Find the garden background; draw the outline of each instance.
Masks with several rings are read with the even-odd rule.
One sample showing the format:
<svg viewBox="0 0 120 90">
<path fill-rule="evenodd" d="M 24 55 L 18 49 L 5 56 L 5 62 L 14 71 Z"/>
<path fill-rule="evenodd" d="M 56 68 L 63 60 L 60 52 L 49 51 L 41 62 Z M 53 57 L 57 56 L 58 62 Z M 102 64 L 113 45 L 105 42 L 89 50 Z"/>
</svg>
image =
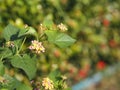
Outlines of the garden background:
<svg viewBox="0 0 120 90">
<path fill-rule="evenodd" d="M 47 50 L 46 50 L 45 54 L 41 54 L 38 61 L 38 71 L 36 77 L 42 78 L 40 77 L 48 74 L 52 71 L 56 69 L 58 69 L 61 73 L 67 77 L 67 80 L 68 86 L 72 87 L 73 86 L 89 77 L 91 77 L 95 74 L 99 72 L 104 72 L 109 67 L 115 68 L 114 67 L 115 65 L 119 63 L 120 57 L 120 1 L 118 0 L 0 0 L 0 35 L 1 39 L 2 33 L 5 27 L 9 24 L 11 24 L 19 28 L 24 28 L 26 24 L 35 28 L 38 33 L 41 33 L 40 28 L 40 26 L 42 23 L 47 21 L 48 26 L 51 22 L 52 21 L 57 25 L 61 23 L 65 24 L 67 26 L 68 30 L 66 33 L 76 39 L 76 42 L 72 45 L 66 48 L 59 48 L 58 46 L 51 44 L 46 45 Z M 103 90 L 119 90 L 120 86 L 120 80 L 118 80 L 120 77 L 119 73 L 116 73 L 109 77 L 110 79 L 111 77 L 111 82 L 109 82 L 109 78 L 107 81 L 107 77 L 103 76 L 103 78 L 102 82 L 100 82 L 95 86 L 91 86 L 91 90 Z M 20 78 L 24 78 L 24 76 L 15 71 L 12 67 L 6 70 L 11 76 L 13 75 Z M 24 83 L 25 82 L 29 82 L 25 79 Z M 28 43 L 30 42 L 28 38 Z M 115 72 L 111 70 L 110 72 Z M 120 68 L 118 64 L 118 68 Z M 34 37 L 29 37 L 32 38 Z"/>
</svg>

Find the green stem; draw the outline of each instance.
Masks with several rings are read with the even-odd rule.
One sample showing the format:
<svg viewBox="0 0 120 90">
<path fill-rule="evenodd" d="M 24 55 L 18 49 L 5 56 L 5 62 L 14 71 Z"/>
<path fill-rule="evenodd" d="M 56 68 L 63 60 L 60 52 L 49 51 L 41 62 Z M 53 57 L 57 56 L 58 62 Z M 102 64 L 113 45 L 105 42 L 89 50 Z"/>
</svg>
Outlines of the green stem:
<svg viewBox="0 0 120 90">
<path fill-rule="evenodd" d="M 39 37 L 40 40 L 45 34 L 43 32 Z"/>
<path fill-rule="evenodd" d="M 36 39 L 39 40 L 38 34 L 35 34 Z"/>
<path fill-rule="evenodd" d="M 2 62 L 3 58 L 3 55 L 0 59 Z"/>
<path fill-rule="evenodd" d="M 17 52 L 18 55 L 19 53 L 20 52 L 22 48 L 24 43 L 25 43 L 26 37 L 25 37 L 20 47 L 20 48 Z"/>
</svg>

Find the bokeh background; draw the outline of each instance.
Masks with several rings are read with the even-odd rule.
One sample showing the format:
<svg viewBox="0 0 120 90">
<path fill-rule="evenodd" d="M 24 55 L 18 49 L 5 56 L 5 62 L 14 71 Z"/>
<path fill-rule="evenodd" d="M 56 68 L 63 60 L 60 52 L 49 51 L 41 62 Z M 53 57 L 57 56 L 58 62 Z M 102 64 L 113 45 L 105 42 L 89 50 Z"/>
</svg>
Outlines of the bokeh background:
<svg viewBox="0 0 120 90">
<path fill-rule="evenodd" d="M 68 77 L 68 84 L 71 86 L 75 85 L 80 82 L 81 82 L 87 78 L 90 77 L 99 72 L 103 72 L 107 68 L 116 66 L 117 63 L 119 63 L 120 57 L 120 0 L 0 0 L 0 35 L 4 29 L 6 25 L 10 23 L 20 28 L 23 28 L 26 24 L 35 28 L 38 32 L 39 34 L 40 25 L 45 19 L 51 20 L 56 24 L 64 23 L 68 28 L 68 32 L 67 33 L 77 40 L 75 44 L 67 48 L 63 49 L 56 47 L 58 46 L 52 45 L 46 45 L 47 51 L 43 56 L 42 54 L 39 58 L 38 67 L 39 73 L 36 75 L 41 76 L 50 72 L 53 70 L 58 69 L 64 74 Z M 120 86 L 120 79 L 119 81 L 120 76 L 119 73 L 114 73 L 116 74 L 112 74 L 109 78 L 111 78 L 111 82 L 108 82 L 109 79 L 103 75 L 104 80 L 103 78 L 97 85 L 90 86 L 92 90 L 119 90 Z M 104 88 L 107 87 L 112 86 L 108 89 Z M 114 70 L 112 71 L 110 72 L 114 72 Z M 95 89 L 98 88 L 99 86 L 99 89 Z M 11 71 L 13 74 L 12 70 Z"/>
</svg>

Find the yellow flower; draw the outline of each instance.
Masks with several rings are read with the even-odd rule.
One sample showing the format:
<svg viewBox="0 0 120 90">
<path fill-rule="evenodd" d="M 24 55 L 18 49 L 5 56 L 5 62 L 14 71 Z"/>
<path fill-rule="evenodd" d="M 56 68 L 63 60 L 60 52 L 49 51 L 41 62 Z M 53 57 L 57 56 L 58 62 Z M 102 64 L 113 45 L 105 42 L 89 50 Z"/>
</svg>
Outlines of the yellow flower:
<svg viewBox="0 0 120 90">
<path fill-rule="evenodd" d="M 53 83 L 52 79 L 51 81 L 47 76 L 47 78 L 43 78 L 42 85 L 43 87 L 44 85 L 45 89 L 52 90 L 54 88 Z"/>
<path fill-rule="evenodd" d="M 6 46 L 9 47 L 14 47 L 14 42 L 12 41 L 8 41 L 7 43 L 6 41 Z"/>
<path fill-rule="evenodd" d="M 29 49 L 33 51 L 38 54 L 42 52 L 45 52 L 45 48 L 43 47 L 42 42 L 39 42 L 35 40 L 31 41 L 32 43 L 29 47 Z"/>
<path fill-rule="evenodd" d="M 64 81 L 65 79 L 66 81 L 67 77 L 63 75 L 61 76 Z"/>
<path fill-rule="evenodd" d="M 63 32 L 68 30 L 68 28 L 62 23 L 61 23 L 58 25 L 57 26 L 62 32 L 63 30 Z"/>
</svg>

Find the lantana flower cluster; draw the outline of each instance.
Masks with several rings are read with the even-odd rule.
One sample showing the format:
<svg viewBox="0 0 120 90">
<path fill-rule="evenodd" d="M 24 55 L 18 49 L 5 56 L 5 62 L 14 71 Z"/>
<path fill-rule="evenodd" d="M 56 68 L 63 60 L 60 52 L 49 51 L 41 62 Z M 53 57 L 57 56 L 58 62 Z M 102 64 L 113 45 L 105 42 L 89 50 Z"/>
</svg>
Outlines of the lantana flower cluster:
<svg viewBox="0 0 120 90">
<path fill-rule="evenodd" d="M 43 78 L 42 85 L 42 87 L 43 85 L 45 89 L 48 90 L 53 90 L 54 86 L 53 85 L 53 81 L 51 80 L 47 77 L 48 78 Z"/>
<path fill-rule="evenodd" d="M 62 23 L 58 24 L 57 26 L 62 32 L 63 30 L 63 32 L 68 30 L 68 28 Z"/>
<path fill-rule="evenodd" d="M 15 46 L 13 41 L 7 41 L 6 44 L 7 47 L 14 47 Z"/>
<path fill-rule="evenodd" d="M 34 40 L 30 42 L 32 43 L 29 47 L 29 49 L 37 54 L 40 54 L 41 52 L 45 52 L 45 48 L 43 47 L 42 42 L 36 41 L 38 40 Z"/>
<path fill-rule="evenodd" d="M 33 80 L 30 82 L 34 88 L 33 90 L 41 90 L 42 87 L 42 90 L 58 90 L 56 89 L 56 85 L 59 85 L 57 87 L 59 87 L 59 86 L 65 89 L 65 88 L 69 88 L 68 87 L 65 81 L 67 78 L 67 77 L 62 75 L 61 77 L 62 79 L 62 83 L 58 83 L 58 81 L 54 82 L 52 81 L 54 80 L 52 80 L 48 77 L 43 78 L 42 81 L 35 81 Z M 61 90 L 63 90 L 62 88 Z"/>
</svg>

